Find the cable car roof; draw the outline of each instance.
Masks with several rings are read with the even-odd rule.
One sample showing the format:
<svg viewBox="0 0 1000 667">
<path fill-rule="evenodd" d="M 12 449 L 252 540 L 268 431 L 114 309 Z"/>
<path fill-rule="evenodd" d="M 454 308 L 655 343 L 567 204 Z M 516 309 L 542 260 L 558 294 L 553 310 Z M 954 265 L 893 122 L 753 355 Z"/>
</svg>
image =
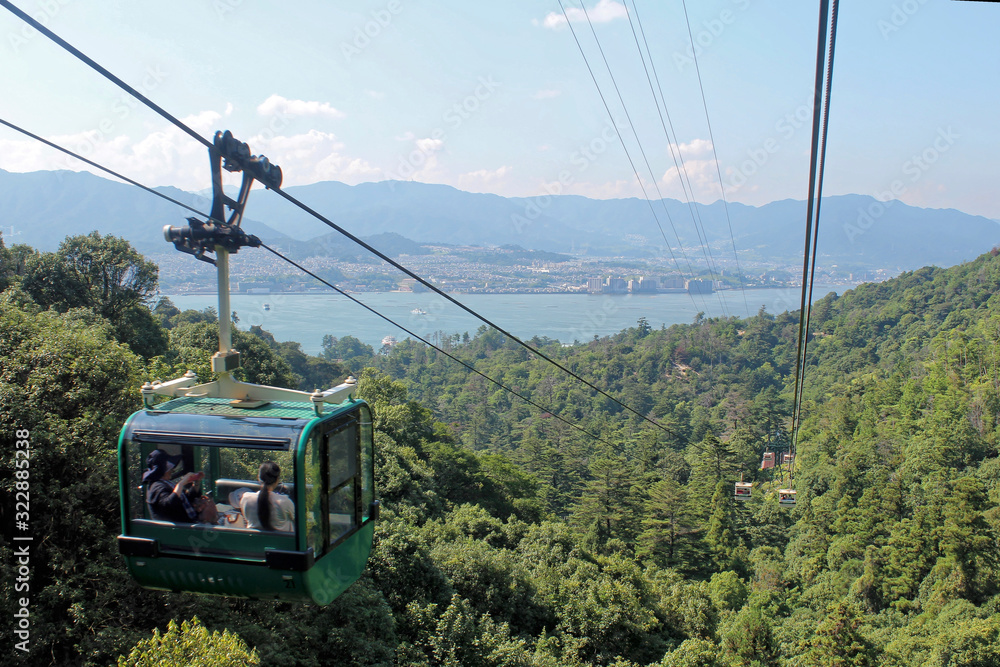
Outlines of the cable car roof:
<svg viewBox="0 0 1000 667">
<path fill-rule="evenodd" d="M 229 399 L 206 397 L 181 397 L 135 413 L 127 424 L 123 436 L 141 442 L 155 443 L 164 442 L 180 444 L 186 441 L 191 444 L 286 450 L 295 445 L 304 429 L 317 418 L 313 404 L 305 402 L 274 401 L 255 408 L 234 407 Z M 323 415 L 321 419 L 328 419 L 359 405 L 360 401 L 348 400 Z"/>
</svg>

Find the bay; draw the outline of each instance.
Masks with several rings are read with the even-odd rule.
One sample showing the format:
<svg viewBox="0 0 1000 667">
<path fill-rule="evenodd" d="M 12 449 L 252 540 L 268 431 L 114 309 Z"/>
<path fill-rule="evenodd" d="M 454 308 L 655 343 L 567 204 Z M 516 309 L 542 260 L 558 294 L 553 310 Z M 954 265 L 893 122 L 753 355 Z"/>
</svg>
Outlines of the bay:
<svg viewBox="0 0 1000 667">
<path fill-rule="evenodd" d="M 590 341 L 594 336 L 604 337 L 634 326 L 643 317 L 654 328 L 693 321 L 699 311 L 710 317 L 755 315 L 762 305 L 771 314 L 799 309 L 800 289 L 794 288 L 720 291 L 709 295 L 661 294 L 588 295 L 580 294 L 454 294 L 454 298 L 522 339 L 540 336 L 556 339 L 565 344 Z M 274 335 L 277 341 L 299 341 L 304 352 L 315 355 L 321 353 L 323 336 L 353 336 L 379 350 L 386 335 L 401 341 L 410 335 L 338 294 L 311 293 L 232 294 L 231 304 L 239 319 L 238 328 L 246 330 L 252 325 L 260 326 Z M 352 294 L 355 298 L 428 340 L 438 342 L 442 336 L 467 333 L 472 337 L 483 323 L 440 297 L 431 293 L 386 292 Z M 213 294 L 166 295 L 180 310 L 218 308 L 217 297 Z M 814 302 L 832 291 L 840 294 L 856 285 L 817 285 L 813 292 Z"/>
</svg>

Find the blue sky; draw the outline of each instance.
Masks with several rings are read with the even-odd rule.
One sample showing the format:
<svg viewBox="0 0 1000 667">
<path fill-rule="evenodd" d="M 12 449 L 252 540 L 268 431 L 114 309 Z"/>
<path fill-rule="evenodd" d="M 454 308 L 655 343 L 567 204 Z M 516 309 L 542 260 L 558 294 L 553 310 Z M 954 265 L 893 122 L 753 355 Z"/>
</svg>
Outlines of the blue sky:
<svg viewBox="0 0 1000 667">
<path fill-rule="evenodd" d="M 557 2 L 414 2 L 410 0 L 275 3 L 258 0 L 178 0 L 167 4 L 101 0 L 14 0 L 23 9 L 205 135 L 226 128 L 283 167 L 286 187 L 330 179 L 353 183 L 394 178 L 449 184 L 461 189 L 515 196 L 560 192 L 603 198 L 643 194 Z M 935 0 L 842 2 L 825 193 L 893 196 L 913 205 L 961 210 L 1000 220 L 1000 203 L 994 195 L 1000 140 L 997 112 L 1000 107 L 1000 4 Z M 690 0 L 688 7 L 723 179 L 729 199 L 754 205 L 806 195 L 818 2 L 765 2 L 761 0 Z M 211 186 L 204 149 L 5 11 L 0 12 L 0 116 L 144 182 L 199 191 Z M 624 111 L 586 21 L 573 23 L 649 195 L 684 198 L 622 1 L 585 0 L 625 104 Z M 679 145 L 698 201 L 716 201 L 720 188 L 680 0 L 628 0 L 629 11 L 640 16 Z M 84 166 L 0 127 L 0 167 L 11 172 Z M 628 111 L 646 156 L 645 162 L 625 118 Z M 574 19 L 580 12 L 579 0 L 564 0 Z"/>
</svg>

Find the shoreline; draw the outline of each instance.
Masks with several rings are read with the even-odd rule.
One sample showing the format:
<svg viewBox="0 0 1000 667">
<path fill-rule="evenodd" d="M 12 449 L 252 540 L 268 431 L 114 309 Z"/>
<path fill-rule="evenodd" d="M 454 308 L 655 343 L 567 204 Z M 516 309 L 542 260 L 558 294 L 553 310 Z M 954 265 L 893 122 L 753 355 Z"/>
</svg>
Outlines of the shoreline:
<svg viewBox="0 0 1000 667">
<path fill-rule="evenodd" d="M 564 295 L 626 297 L 631 296 L 664 296 L 690 293 L 686 290 L 674 291 L 606 293 L 592 293 L 584 291 L 521 291 L 517 290 L 507 291 L 443 291 L 450 295 L 481 295 L 485 296 L 496 295 L 545 296 Z M 264 293 L 230 292 L 231 296 L 253 296 L 258 297 L 294 295 L 322 295 L 335 293 L 331 290 L 309 290 L 307 291 L 275 291 Z M 363 295 L 382 294 L 423 296 L 436 294 L 430 290 L 419 292 L 394 290 L 390 291 L 360 291 L 344 290 L 347 294 Z M 194 291 L 160 291 L 159 296 L 170 297 L 205 296 L 216 295 L 216 291 L 207 289 Z M 745 287 L 745 291 L 757 290 L 801 289 L 800 283 L 790 285 L 757 285 Z M 864 283 L 845 283 L 843 284 L 824 284 L 823 287 L 843 287 L 847 289 L 853 289 Z M 735 287 L 727 289 L 715 290 L 704 294 L 744 291 Z"/>
</svg>

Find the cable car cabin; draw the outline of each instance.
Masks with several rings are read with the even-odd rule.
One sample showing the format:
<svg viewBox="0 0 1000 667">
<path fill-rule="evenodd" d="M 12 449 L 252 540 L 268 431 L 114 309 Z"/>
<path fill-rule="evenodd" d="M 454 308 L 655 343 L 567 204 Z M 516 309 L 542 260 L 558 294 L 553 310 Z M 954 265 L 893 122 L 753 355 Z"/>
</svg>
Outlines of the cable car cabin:
<svg viewBox="0 0 1000 667">
<path fill-rule="evenodd" d="M 778 489 L 778 504 L 784 506 L 793 506 L 797 503 L 795 499 L 796 491 L 792 489 Z"/>
<path fill-rule="evenodd" d="M 328 604 L 359 577 L 369 555 L 379 506 L 374 496 L 372 418 L 366 403 L 350 398 L 327 408 L 325 414 L 307 401 L 271 401 L 257 407 L 236 407 L 230 399 L 188 395 L 134 413 L 125 424 L 119 440 L 119 467 L 122 525 L 119 547 L 131 575 L 145 588 L 259 599 L 271 599 Z M 176 479 L 188 472 L 204 472 L 199 491 L 215 503 L 218 516 L 214 522 L 172 522 L 153 517 L 142 478 L 151 452 L 161 449 L 179 463 L 167 474 Z M 238 505 L 242 494 L 259 492 L 258 469 L 266 461 L 277 462 L 284 487 L 271 493 L 286 492 L 294 507 L 294 520 L 287 531 L 249 529 Z"/>
<path fill-rule="evenodd" d="M 762 470 L 772 468 L 775 466 L 775 456 L 774 452 L 764 452 L 761 467 Z"/>
<path fill-rule="evenodd" d="M 783 453 L 782 458 L 782 464 L 791 465 L 794 459 L 793 455 L 789 453 Z"/>
<path fill-rule="evenodd" d="M 738 500 L 747 500 L 751 498 L 752 494 L 752 483 L 739 481 L 735 483 L 734 497 Z"/>
</svg>

